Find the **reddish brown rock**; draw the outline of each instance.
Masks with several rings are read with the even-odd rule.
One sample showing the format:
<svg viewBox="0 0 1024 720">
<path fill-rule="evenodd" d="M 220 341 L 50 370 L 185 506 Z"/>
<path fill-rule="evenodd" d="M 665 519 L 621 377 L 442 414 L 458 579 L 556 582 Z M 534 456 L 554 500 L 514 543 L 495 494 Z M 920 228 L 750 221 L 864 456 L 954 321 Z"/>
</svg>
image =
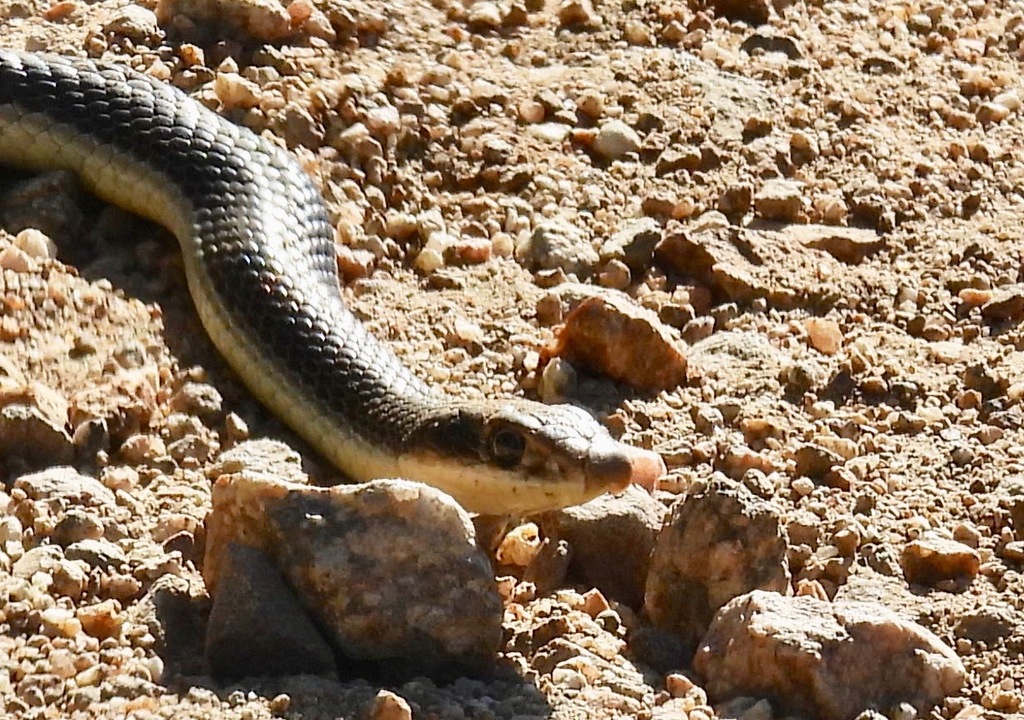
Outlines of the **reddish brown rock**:
<svg viewBox="0 0 1024 720">
<path fill-rule="evenodd" d="M 785 222 L 792 222 L 797 221 L 803 217 L 806 203 L 803 197 L 803 183 L 796 181 L 780 179 L 772 179 L 765 182 L 761 188 L 754 196 L 753 201 L 756 214 L 764 219 Z"/>
<path fill-rule="evenodd" d="M 922 713 L 958 691 L 965 680 L 965 668 L 954 652 L 926 628 L 906 620 L 879 604 L 864 602 L 828 602 L 807 596 L 787 597 L 771 592 L 755 591 L 734 599 L 720 610 L 700 645 L 693 665 L 706 681 L 703 686 L 714 701 L 739 696 L 772 697 L 784 712 L 829 720 L 850 720 L 866 709 L 888 710 L 906 702 Z"/>
<path fill-rule="evenodd" d="M 552 357 L 563 357 L 575 366 L 586 368 L 632 386 L 652 392 L 679 386 L 687 380 L 687 359 L 679 347 L 674 331 L 662 323 L 653 312 L 638 306 L 625 296 L 609 292 L 583 300 L 566 318 L 553 346 L 545 351 L 544 363 Z"/>
<path fill-rule="evenodd" d="M 737 20 L 756 25 L 767 23 L 769 19 L 771 5 L 765 0 L 712 0 L 708 2 L 699 2 L 691 0 L 690 5 L 695 12 L 703 10 L 709 5 L 717 16 L 733 20 Z"/>
<path fill-rule="evenodd" d="M 269 42 L 280 41 L 293 34 L 291 17 L 283 4 L 275 0 L 246 0 L 242 2 L 233 2 L 226 0 L 216 0 L 209 2 L 202 0 L 158 0 L 155 10 L 157 19 L 162 27 L 180 27 L 184 23 L 208 22 L 217 24 L 223 32 L 237 37 Z"/>
<path fill-rule="evenodd" d="M 909 543 L 904 550 L 902 558 L 905 579 L 910 583 L 930 586 L 945 580 L 969 582 L 977 575 L 980 565 L 979 555 L 974 549 L 960 542 L 930 535 L 926 535 L 920 539 Z"/>
<path fill-rule="evenodd" d="M 50 502 L 56 507 L 62 504 L 73 506 L 104 506 L 111 509 L 117 505 L 114 493 L 95 478 L 83 475 L 69 467 L 54 467 L 35 473 L 23 475 L 14 482 L 14 488 L 23 491 L 28 499 Z"/>
<path fill-rule="evenodd" d="M 804 322 L 808 333 L 808 341 L 814 349 L 826 355 L 834 355 L 842 348 L 843 338 L 842 330 L 836 321 L 822 318 L 809 318 Z"/>
</svg>

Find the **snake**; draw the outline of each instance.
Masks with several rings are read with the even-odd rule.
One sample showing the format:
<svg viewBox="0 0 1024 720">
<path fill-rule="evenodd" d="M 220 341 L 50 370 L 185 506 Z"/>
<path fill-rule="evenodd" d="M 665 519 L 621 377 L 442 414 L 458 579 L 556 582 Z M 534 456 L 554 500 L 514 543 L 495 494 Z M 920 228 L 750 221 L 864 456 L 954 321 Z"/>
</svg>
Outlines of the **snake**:
<svg viewBox="0 0 1024 720">
<path fill-rule="evenodd" d="M 76 173 L 85 188 L 99 198 L 164 226 L 179 242 L 188 289 L 201 322 L 214 345 L 251 393 L 353 482 L 399 477 L 443 490 L 471 513 L 527 515 L 584 503 L 604 493 L 621 494 L 631 483 L 650 488 L 666 468 L 660 454 L 617 441 L 605 426 L 585 409 L 569 404 L 546 404 L 518 396 L 465 399 L 432 387 L 405 365 L 388 345 L 375 337 L 345 303 L 329 214 L 320 192 L 293 155 L 273 140 L 236 125 L 169 84 L 122 65 L 71 56 L 0 50 L 0 163 L 35 171 L 62 170 Z"/>
</svg>

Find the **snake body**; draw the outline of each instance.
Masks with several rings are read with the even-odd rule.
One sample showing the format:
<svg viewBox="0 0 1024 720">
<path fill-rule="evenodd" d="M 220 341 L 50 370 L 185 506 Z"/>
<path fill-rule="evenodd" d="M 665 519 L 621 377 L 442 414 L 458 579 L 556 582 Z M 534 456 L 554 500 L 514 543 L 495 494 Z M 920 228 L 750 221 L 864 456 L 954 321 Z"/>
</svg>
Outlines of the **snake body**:
<svg viewBox="0 0 1024 720">
<path fill-rule="evenodd" d="M 180 242 L 189 289 L 201 321 L 216 346 L 255 395 L 353 480 L 399 477 L 422 481 L 448 492 L 469 511 L 489 513 L 529 513 L 583 502 L 605 491 L 619 491 L 632 481 L 648 484 L 665 468 L 658 456 L 620 444 L 589 413 L 569 405 L 545 405 L 518 398 L 467 402 L 433 391 L 365 328 L 344 303 L 338 276 L 331 223 L 318 190 L 290 154 L 268 140 L 227 121 L 169 85 L 121 66 L 73 58 L 0 51 L 0 162 L 36 169 L 69 168 L 95 195 L 166 226 Z"/>
</svg>

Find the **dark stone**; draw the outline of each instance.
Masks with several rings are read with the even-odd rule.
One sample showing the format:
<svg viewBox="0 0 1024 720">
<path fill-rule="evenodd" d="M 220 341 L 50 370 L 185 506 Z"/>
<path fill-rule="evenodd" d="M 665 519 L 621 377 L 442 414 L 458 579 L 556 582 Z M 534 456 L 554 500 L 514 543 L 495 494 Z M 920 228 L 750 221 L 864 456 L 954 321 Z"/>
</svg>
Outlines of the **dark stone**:
<svg viewBox="0 0 1024 720">
<path fill-rule="evenodd" d="M 205 653 L 212 675 L 222 678 L 334 673 L 336 668 L 333 652 L 282 578 L 273 561 L 261 551 L 232 542 L 227 551 L 217 594 L 214 599 L 206 634 Z"/>
</svg>

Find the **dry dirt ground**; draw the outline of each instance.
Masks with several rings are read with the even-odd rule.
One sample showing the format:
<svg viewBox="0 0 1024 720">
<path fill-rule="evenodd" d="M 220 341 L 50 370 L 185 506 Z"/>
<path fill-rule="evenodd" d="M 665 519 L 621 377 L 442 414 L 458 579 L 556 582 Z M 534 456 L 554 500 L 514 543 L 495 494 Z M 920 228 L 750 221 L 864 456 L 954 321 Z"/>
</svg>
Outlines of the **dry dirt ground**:
<svg viewBox="0 0 1024 720">
<path fill-rule="evenodd" d="M 576 228 L 594 256 L 576 263 L 579 279 L 625 290 L 691 339 L 722 333 L 722 349 L 692 357 L 693 382 L 649 396 L 584 372 L 568 393 L 608 416 L 629 442 L 661 451 L 669 466 L 663 499 L 719 468 L 734 475 L 749 464 L 767 474 L 789 519 L 819 529 L 797 577 L 816 581 L 829 596 L 854 586 L 923 624 L 954 648 L 968 669 L 968 683 L 934 717 L 1000 717 L 1024 711 L 1023 534 L 1024 442 L 1024 286 L 1021 208 L 1024 203 L 1024 14 L 1016 2 L 777 2 L 761 27 L 674 1 L 475 3 L 447 0 L 325 5 L 303 24 L 309 5 L 293 2 L 294 35 L 268 43 L 251 41 L 265 29 L 251 19 L 217 25 L 202 19 L 203 2 L 162 5 L 161 26 L 117 1 L 0 0 L 0 47 L 103 56 L 167 78 L 240 122 L 283 138 L 322 185 L 352 277 L 347 292 L 355 310 L 413 366 L 452 393 L 535 392 L 535 357 L 554 332 L 537 305 L 559 273 L 531 273 L 512 249 L 544 220 Z M 333 473 L 253 400 L 213 351 L 195 317 L 172 245 L 159 230 L 83 199 L 70 212 L 4 196 L 9 227 L 16 207 L 53 219 L 48 231 L 78 275 L 55 263 L 7 255 L 1 320 L 3 373 L 22 382 L 37 381 L 71 405 L 73 417 L 106 417 L 106 436 L 75 433 L 80 455 L 95 441 L 93 471 L 116 494 L 119 513 L 105 535 L 121 534 L 122 570 L 83 580 L 85 598 L 114 598 L 117 604 L 79 618 L 94 632 L 107 621 L 119 627 L 106 640 L 78 640 L 66 600 L 45 617 L 11 605 L 0 648 L 0 693 L 7 717 L 124 716 L 255 718 L 301 711 L 306 718 L 360 713 L 378 689 L 369 683 L 301 680 L 222 686 L 201 675 L 196 638 L 159 639 L 139 606 L 144 592 L 169 575 L 202 594 L 192 550 L 210 499 L 204 469 L 220 449 L 247 435 L 281 437 L 306 454 L 312 474 L 329 479 Z M 556 675 L 533 672 L 526 682 L 465 680 L 439 688 L 424 680 L 393 688 L 425 717 L 649 717 L 664 698 L 663 677 L 638 675 L 637 686 L 587 693 L 560 686 Z M 745 228 L 740 250 L 706 249 L 718 265 L 687 270 L 655 258 L 628 270 L 599 253 L 608 238 L 642 216 L 654 219 L 666 235 L 709 225 Z M 968 583 L 909 588 L 898 572 L 905 544 L 930 531 L 974 547 L 981 566 Z M 877 241 L 826 254 L 775 230 L 798 223 L 871 230 Z M 0 527 L 5 552 L 50 528 Z M 981 639 L 964 629 L 984 610 L 1000 630 Z M 826 462 L 829 482 L 808 482 L 800 463 Z M 25 468 L 21 459 L 4 467 L 6 481 Z M 172 654 L 154 652 L 161 641 L 180 643 Z"/>
</svg>

